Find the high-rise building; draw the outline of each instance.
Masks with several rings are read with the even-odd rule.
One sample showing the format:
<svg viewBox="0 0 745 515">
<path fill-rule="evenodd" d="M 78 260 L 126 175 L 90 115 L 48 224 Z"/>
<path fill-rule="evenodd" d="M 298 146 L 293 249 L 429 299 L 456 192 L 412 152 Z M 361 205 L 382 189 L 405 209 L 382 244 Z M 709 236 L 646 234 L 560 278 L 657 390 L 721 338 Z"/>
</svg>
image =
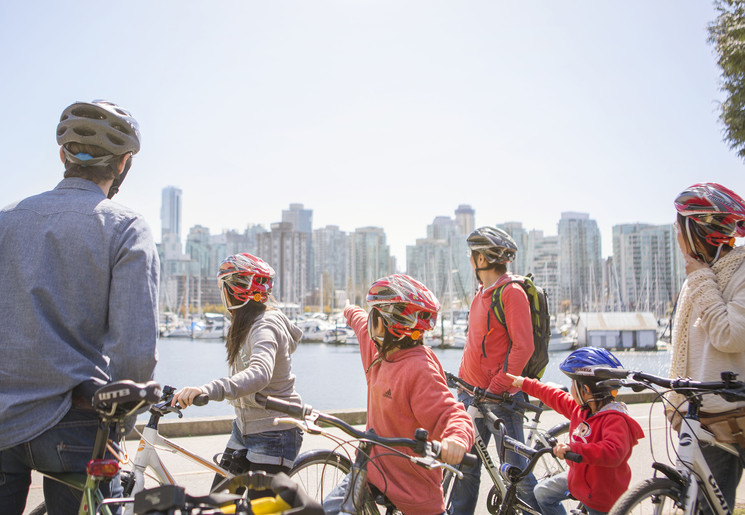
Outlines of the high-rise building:
<svg viewBox="0 0 745 515">
<path fill-rule="evenodd" d="M 182 190 L 173 186 L 168 186 L 162 189 L 161 218 L 161 232 L 162 236 L 168 234 L 175 235 L 180 242 L 181 230 L 181 223 L 182 209 L 181 204 L 182 194 Z"/>
<path fill-rule="evenodd" d="M 359 305 L 364 305 L 367 291 L 370 285 L 376 280 L 392 273 L 389 247 L 386 242 L 386 236 L 384 230 L 378 227 L 364 227 L 356 229 L 349 236 L 349 273 L 348 271 L 350 301 Z"/>
<path fill-rule="evenodd" d="M 274 282 L 273 295 L 278 300 L 285 303 L 303 305 L 308 292 L 306 288 L 310 271 L 307 267 L 307 256 L 310 252 L 308 235 L 295 230 L 293 224 L 287 222 L 271 223 L 271 231 L 257 234 L 258 248 L 258 255 L 273 267 L 277 275 Z"/>
<path fill-rule="evenodd" d="M 307 234 L 312 234 L 312 221 L 313 211 L 310 209 L 305 209 L 303 204 L 295 203 L 291 203 L 288 210 L 282 210 L 282 222 L 291 223 L 295 231 Z"/>
<path fill-rule="evenodd" d="M 676 232 L 671 224 L 659 225 L 637 223 L 613 226 L 613 266 L 610 272 L 614 275 L 609 282 L 612 291 L 616 292 L 622 310 L 653 311 L 661 317 L 672 306 L 673 298 L 680 288 L 684 274 L 680 259 L 680 253 L 676 240 Z"/>
<path fill-rule="evenodd" d="M 313 274 L 324 291 L 325 299 L 334 290 L 345 290 L 347 286 L 348 239 L 348 235 L 336 225 L 328 225 L 328 226 L 314 230 L 313 235 L 314 270 Z"/>
<path fill-rule="evenodd" d="M 508 265 L 508 271 L 520 275 L 524 275 L 531 271 L 531 266 L 528 260 L 528 233 L 523 227 L 521 222 L 512 221 L 499 224 L 496 226 L 505 231 L 512 237 L 516 244 L 518 249 L 514 261 Z"/>
<path fill-rule="evenodd" d="M 291 203 L 288 210 L 282 210 L 282 222 L 291 224 L 295 232 L 305 234 L 307 239 L 306 246 L 308 253 L 304 256 L 307 273 L 305 279 L 306 283 L 301 285 L 303 292 L 309 292 L 313 288 L 318 287 L 320 278 L 314 277 L 310 273 L 313 268 L 312 237 L 312 219 L 313 211 L 310 209 L 305 209 L 303 204 L 295 203 Z"/>
<path fill-rule="evenodd" d="M 444 216 L 438 216 L 427 228 L 427 238 L 416 239 L 416 245 L 406 246 L 406 273 L 424 283 L 438 298 L 442 305 L 456 309 L 467 308 L 474 288 L 474 279 L 469 259 L 466 241 L 467 234 L 462 233 L 462 226 L 458 221 Z"/>
<path fill-rule="evenodd" d="M 461 234 L 467 237 L 475 228 L 475 210 L 469 205 L 461 203 L 455 211 L 455 219 Z"/>
<path fill-rule="evenodd" d="M 534 282 L 543 288 L 548 293 L 549 301 L 549 311 L 554 315 L 562 311 L 559 277 L 559 236 L 544 236 L 542 231 L 533 230 L 528 233 L 528 242 L 525 253 L 527 262 L 530 263 L 529 267 L 534 276 Z"/>
<path fill-rule="evenodd" d="M 572 311 L 593 311 L 599 309 L 603 292 L 602 274 L 601 237 L 599 229 L 595 220 L 590 219 L 588 213 L 564 212 L 558 224 L 560 296 L 560 302 L 568 301 Z"/>
</svg>

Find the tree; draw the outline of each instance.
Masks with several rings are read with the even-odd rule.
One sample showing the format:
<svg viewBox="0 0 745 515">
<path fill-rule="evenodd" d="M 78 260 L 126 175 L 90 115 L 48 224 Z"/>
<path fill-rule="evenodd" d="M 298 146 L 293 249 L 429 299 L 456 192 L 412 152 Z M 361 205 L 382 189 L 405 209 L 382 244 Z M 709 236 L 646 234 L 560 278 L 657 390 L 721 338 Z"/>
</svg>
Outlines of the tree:
<svg viewBox="0 0 745 515">
<path fill-rule="evenodd" d="M 715 0 L 715 5 L 718 15 L 715 21 L 709 25 L 709 42 L 714 45 L 718 56 L 718 64 L 722 71 L 722 89 L 728 97 L 721 104 L 720 118 L 725 127 L 725 141 L 729 143 L 731 149 L 735 150 L 740 157 L 745 159 L 745 0 Z"/>
</svg>

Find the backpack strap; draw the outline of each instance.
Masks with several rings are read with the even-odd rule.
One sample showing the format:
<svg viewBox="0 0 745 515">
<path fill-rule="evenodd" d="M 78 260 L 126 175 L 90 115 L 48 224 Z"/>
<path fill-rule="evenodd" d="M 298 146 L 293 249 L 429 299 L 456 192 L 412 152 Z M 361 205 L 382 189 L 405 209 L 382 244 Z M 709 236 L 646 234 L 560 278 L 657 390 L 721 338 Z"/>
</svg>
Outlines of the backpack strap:
<svg viewBox="0 0 745 515">
<path fill-rule="evenodd" d="M 504 363 L 503 372 L 507 371 L 509 353 L 510 353 L 512 345 L 512 340 L 508 329 L 506 323 L 504 307 L 502 300 L 502 294 L 505 287 L 512 283 L 522 283 L 522 280 L 518 279 L 512 279 L 497 287 L 492 294 L 491 305 L 490 309 L 487 315 L 487 332 L 482 340 L 482 354 L 485 359 L 486 355 L 485 344 L 486 337 L 492 333 L 493 329 L 490 329 L 490 313 L 493 311 L 497 320 L 505 329 L 507 333 L 509 343 Z"/>
</svg>

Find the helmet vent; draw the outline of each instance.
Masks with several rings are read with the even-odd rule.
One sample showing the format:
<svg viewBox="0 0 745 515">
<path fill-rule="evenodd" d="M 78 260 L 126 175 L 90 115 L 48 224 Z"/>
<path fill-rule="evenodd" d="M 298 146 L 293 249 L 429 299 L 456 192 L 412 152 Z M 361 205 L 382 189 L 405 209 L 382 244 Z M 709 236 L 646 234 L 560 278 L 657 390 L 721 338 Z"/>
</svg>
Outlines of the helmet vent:
<svg viewBox="0 0 745 515">
<path fill-rule="evenodd" d="M 82 106 L 72 110 L 72 114 L 78 117 L 93 119 L 97 119 L 101 120 L 104 119 L 103 115 L 97 111 L 93 109 L 91 109 L 86 106 Z"/>
<path fill-rule="evenodd" d="M 115 136 L 110 134 L 106 134 L 108 140 L 114 144 L 119 146 L 124 145 L 125 141 Z"/>
<path fill-rule="evenodd" d="M 96 131 L 89 128 L 81 127 L 75 127 L 73 130 L 75 133 L 81 136 L 92 136 L 96 135 Z"/>
</svg>

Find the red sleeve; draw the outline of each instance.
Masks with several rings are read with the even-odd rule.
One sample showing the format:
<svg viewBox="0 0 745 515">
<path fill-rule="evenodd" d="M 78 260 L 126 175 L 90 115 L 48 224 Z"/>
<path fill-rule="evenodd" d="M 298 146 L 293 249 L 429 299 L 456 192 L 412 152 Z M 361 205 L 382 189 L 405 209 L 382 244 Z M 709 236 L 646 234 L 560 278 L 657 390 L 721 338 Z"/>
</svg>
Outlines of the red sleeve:
<svg viewBox="0 0 745 515">
<path fill-rule="evenodd" d="M 426 428 L 431 428 L 430 439 L 440 441 L 445 438 L 451 438 L 462 444 L 465 448 L 470 450 L 474 441 L 474 428 L 472 419 L 467 413 L 462 403 L 457 401 L 448 387 L 442 367 L 436 357 L 427 352 L 427 360 L 421 367 L 411 368 L 411 372 L 416 372 L 410 382 L 410 391 L 417 393 L 411 397 L 411 410 L 419 425 Z"/>
<path fill-rule="evenodd" d="M 533 333 L 529 302 L 526 293 L 519 284 L 513 283 L 505 286 L 502 295 L 507 329 L 512 342 L 511 349 L 506 359 L 508 363 L 507 372 L 520 377 L 525 366 L 534 352 Z M 504 372 L 502 368 L 491 380 L 488 390 L 497 393 L 511 390 L 512 381 Z M 491 312 L 489 316 L 496 316 Z M 499 324 L 495 318 L 494 323 Z"/>
<path fill-rule="evenodd" d="M 571 394 L 545 384 L 535 379 L 525 378 L 523 382 L 522 389 L 525 393 L 540 400 L 556 412 L 571 420 L 576 414 L 578 417 L 581 408 L 574 400 Z"/>
<path fill-rule="evenodd" d="M 359 344 L 361 357 L 363 365 L 365 371 L 377 356 L 377 349 L 369 335 L 367 329 L 367 323 L 368 315 L 360 306 L 350 305 L 345 308 L 343 313 L 348 325 L 351 327 L 357 337 Z"/>
<path fill-rule="evenodd" d="M 602 440 L 595 442 L 585 443 L 575 440 L 570 443 L 571 450 L 583 456 L 583 464 L 607 467 L 617 467 L 623 465 L 626 461 L 631 448 L 636 444 L 636 440 L 633 436 L 628 424 L 622 415 L 607 414 L 602 419 Z"/>
</svg>

